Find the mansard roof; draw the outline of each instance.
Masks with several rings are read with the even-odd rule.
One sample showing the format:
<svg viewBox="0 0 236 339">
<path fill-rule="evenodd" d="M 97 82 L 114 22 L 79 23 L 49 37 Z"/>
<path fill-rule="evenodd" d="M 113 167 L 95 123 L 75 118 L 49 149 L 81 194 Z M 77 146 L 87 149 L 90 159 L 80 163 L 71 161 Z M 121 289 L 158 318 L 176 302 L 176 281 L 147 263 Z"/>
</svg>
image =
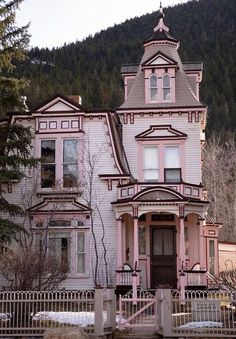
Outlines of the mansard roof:
<svg viewBox="0 0 236 339">
<path fill-rule="evenodd" d="M 152 41 L 157 41 L 164 40 L 178 43 L 178 40 L 177 40 L 173 37 L 166 31 L 162 30 L 163 31 L 157 30 L 159 31 L 154 31 L 146 40 L 145 38 L 144 44 L 145 44 Z"/>
<path fill-rule="evenodd" d="M 193 90 L 190 82 L 185 72 L 185 69 L 181 61 L 177 50 L 174 46 L 153 44 L 146 47 L 137 72 L 130 90 L 126 101 L 122 104 L 120 108 L 124 109 L 141 108 L 155 108 L 188 107 L 205 107 L 198 100 Z M 142 65 L 159 53 L 163 54 L 170 59 L 174 61 L 177 65 L 175 81 L 175 102 L 161 103 L 145 103 L 145 79 Z"/>
<path fill-rule="evenodd" d="M 202 63 L 198 62 L 188 63 L 182 63 L 177 50 L 179 45 L 178 41 L 169 34 L 169 28 L 164 23 L 164 15 L 162 7 L 160 7 L 159 17 L 159 21 L 152 34 L 144 41 L 144 54 L 138 67 L 134 65 L 127 67 L 126 71 L 132 71 L 133 74 L 136 74 L 134 78 L 126 100 L 120 107 L 122 109 L 140 109 L 151 108 L 194 107 L 198 108 L 205 107 L 199 101 L 195 93 L 196 92 L 193 87 L 192 80 L 186 75 L 185 71 L 202 71 Z M 171 61 L 166 65 L 172 68 L 174 64 L 176 68 L 175 79 L 175 101 L 165 102 L 147 103 L 145 100 L 145 80 L 144 69 L 149 62 L 155 59 L 158 54 L 163 55 L 165 59 Z M 160 61 L 149 66 L 158 69 Z M 163 66 L 168 62 L 163 62 Z"/>
</svg>

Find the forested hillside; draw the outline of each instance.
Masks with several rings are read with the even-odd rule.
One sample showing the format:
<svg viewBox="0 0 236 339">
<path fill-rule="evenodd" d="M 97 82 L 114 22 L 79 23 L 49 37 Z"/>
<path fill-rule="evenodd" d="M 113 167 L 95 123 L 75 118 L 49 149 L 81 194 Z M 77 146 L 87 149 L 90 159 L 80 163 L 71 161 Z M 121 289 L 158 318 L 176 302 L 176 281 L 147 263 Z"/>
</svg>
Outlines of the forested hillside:
<svg viewBox="0 0 236 339">
<path fill-rule="evenodd" d="M 103 108 L 114 108 L 122 104 L 123 96 L 122 80 L 120 74 L 121 63 L 128 63 L 139 62 L 143 52 L 142 44 L 144 39 L 151 34 L 153 27 L 157 24 L 158 14 L 156 12 L 151 14 L 129 20 L 99 33 L 82 41 L 66 45 L 60 48 L 48 49 L 41 49 L 35 48 L 29 51 L 29 59 L 23 66 L 17 69 L 18 75 L 24 75 L 31 80 L 31 84 L 26 93 L 28 100 L 28 105 L 32 107 L 55 93 L 70 94 L 81 94 L 84 107 Z M 201 88 L 201 100 L 209 106 L 208 131 L 223 129 L 230 130 L 236 130 L 236 0 L 194 0 L 184 4 L 164 9 L 165 15 L 165 22 L 169 28 L 172 35 L 181 41 L 180 52 L 183 61 L 200 60 L 204 61 L 204 76 Z"/>
</svg>

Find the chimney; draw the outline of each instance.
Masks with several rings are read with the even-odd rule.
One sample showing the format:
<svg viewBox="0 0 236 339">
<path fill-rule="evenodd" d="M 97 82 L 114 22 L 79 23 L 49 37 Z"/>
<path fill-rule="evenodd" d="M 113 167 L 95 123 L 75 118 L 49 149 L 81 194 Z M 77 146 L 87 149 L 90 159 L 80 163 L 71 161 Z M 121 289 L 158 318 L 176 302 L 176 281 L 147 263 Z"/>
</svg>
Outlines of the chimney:
<svg viewBox="0 0 236 339">
<path fill-rule="evenodd" d="M 74 101 L 76 104 L 82 105 L 82 99 L 80 95 L 72 95 L 68 96 L 70 100 Z"/>
</svg>

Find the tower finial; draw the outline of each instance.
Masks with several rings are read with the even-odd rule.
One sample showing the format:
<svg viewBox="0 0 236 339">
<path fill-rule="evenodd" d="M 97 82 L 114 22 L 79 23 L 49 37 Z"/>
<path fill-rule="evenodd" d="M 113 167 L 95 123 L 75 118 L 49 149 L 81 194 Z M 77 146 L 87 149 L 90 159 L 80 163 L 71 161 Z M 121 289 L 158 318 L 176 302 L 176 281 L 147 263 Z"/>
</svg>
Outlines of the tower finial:
<svg viewBox="0 0 236 339">
<path fill-rule="evenodd" d="M 154 29 L 155 32 L 159 30 L 160 31 L 162 32 L 163 30 L 169 32 L 169 28 L 166 26 L 165 25 L 163 20 L 164 16 L 162 5 L 162 1 L 160 1 L 159 16 L 159 20 L 158 24 Z"/>
</svg>

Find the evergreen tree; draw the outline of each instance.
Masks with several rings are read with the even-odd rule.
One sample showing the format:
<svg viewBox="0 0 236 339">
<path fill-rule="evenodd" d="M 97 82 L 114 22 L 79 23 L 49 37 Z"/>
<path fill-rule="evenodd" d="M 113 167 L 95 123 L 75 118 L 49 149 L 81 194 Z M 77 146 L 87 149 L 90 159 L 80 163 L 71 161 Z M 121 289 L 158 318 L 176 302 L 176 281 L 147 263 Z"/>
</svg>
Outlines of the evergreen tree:
<svg viewBox="0 0 236 339">
<path fill-rule="evenodd" d="M 20 28 L 15 26 L 15 13 L 20 4 L 24 0 L 0 0 L 0 115 L 3 116 L 8 111 L 19 110 L 23 110 L 24 106 L 20 95 L 22 91 L 27 85 L 27 81 L 23 78 L 17 79 L 12 74 L 17 62 L 25 61 L 26 55 L 26 49 L 29 42 L 28 25 Z"/>
<path fill-rule="evenodd" d="M 8 242 L 24 229 L 14 222 L 14 217 L 22 215 L 24 211 L 18 205 L 10 204 L 7 200 L 6 187 L 14 181 L 20 181 L 25 175 L 25 169 L 35 166 L 37 162 L 31 155 L 31 139 L 32 137 L 30 129 L 17 124 L 9 124 L 6 119 L 0 126 L 0 245 Z M 14 78 L 11 73 L 15 66 L 15 63 L 25 59 L 25 51 L 29 38 L 27 31 L 27 26 L 20 28 L 15 27 L 15 12 L 22 0 L 0 0 L 0 112 L 2 116 L 9 110 L 13 110 L 21 111 L 24 109 L 20 94 L 22 89 L 26 86 L 27 82 L 23 79 Z"/>
</svg>

